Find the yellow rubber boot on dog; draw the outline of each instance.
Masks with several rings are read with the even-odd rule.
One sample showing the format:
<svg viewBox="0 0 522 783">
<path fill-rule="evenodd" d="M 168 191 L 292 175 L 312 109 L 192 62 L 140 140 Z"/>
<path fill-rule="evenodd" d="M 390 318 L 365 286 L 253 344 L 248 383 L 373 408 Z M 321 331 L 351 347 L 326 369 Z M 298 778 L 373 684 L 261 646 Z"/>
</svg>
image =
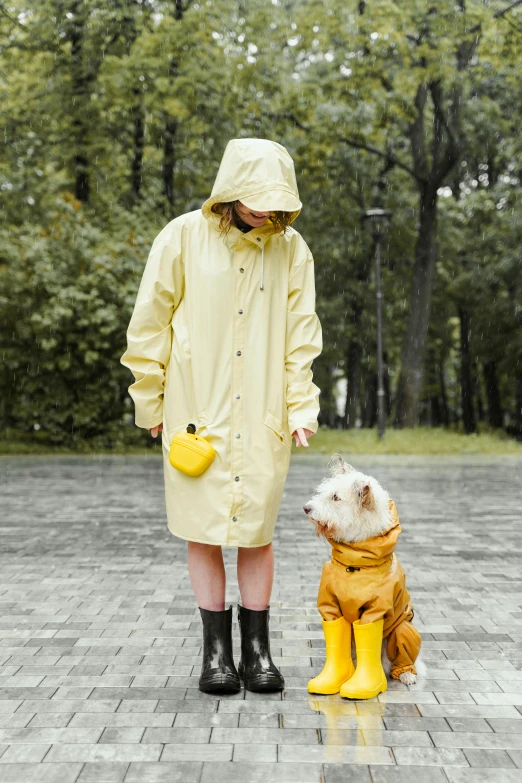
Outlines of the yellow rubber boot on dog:
<svg viewBox="0 0 522 783">
<path fill-rule="evenodd" d="M 332 621 L 321 621 L 326 644 L 326 660 L 322 672 L 308 682 L 308 692 L 318 694 L 334 694 L 338 693 L 342 684 L 354 674 L 354 668 L 351 653 L 351 625 L 342 617 Z"/>
<path fill-rule="evenodd" d="M 372 623 L 362 625 L 359 619 L 353 623 L 357 660 L 357 666 L 354 675 L 343 684 L 340 690 L 341 697 L 355 699 L 370 699 L 387 690 L 387 682 L 381 661 L 381 655 L 383 632 L 383 619 Z"/>
</svg>

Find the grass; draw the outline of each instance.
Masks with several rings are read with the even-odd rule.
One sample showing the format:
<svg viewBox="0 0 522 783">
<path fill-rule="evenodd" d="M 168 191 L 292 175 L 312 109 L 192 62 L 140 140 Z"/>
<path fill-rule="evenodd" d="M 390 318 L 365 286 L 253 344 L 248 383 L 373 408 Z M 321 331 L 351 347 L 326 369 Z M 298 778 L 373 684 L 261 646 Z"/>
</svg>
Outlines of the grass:
<svg viewBox="0 0 522 783">
<path fill-rule="evenodd" d="M 450 455 L 522 455 L 522 443 L 518 442 L 500 430 L 483 430 L 477 435 L 466 435 L 455 430 L 422 427 L 400 430 L 388 429 L 380 443 L 375 430 L 362 429 L 356 430 L 338 430 L 321 426 L 316 435 L 309 440 L 309 448 L 293 448 L 293 453 L 304 455 L 341 453 L 345 454 Z M 161 438 L 154 442 L 144 433 L 130 428 L 125 440 L 118 441 L 109 449 L 103 441 L 82 441 L 70 446 L 58 446 L 39 441 L 36 437 L 11 430 L 0 433 L 0 455 L 39 455 L 44 454 L 69 455 L 122 454 L 161 455 Z"/>
<path fill-rule="evenodd" d="M 420 427 L 400 430 L 390 429 L 385 432 L 383 440 L 379 442 L 376 430 L 361 429 L 357 430 L 342 430 L 320 427 L 317 433 L 309 441 L 309 448 L 292 448 L 295 453 L 328 454 L 336 452 L 355 454 L 398 454 L 405 455 L 440 454 L 467 455 L 471 454 L 522 455 L 522 444 L 500 431 L 494 430 L 481 432 L 477 435 L 467 435 L 449 429 Z"/>
</svg>

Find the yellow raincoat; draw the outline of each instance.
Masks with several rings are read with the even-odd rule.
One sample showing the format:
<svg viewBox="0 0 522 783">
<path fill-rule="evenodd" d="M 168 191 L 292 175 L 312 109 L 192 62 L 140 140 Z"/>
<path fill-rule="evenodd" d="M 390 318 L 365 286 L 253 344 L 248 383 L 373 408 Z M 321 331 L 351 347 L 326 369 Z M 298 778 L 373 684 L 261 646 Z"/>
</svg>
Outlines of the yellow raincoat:
<svg viewBox="0 0 522 783">
<path fill-rule="evenodd" d="M 392 527 L 384 534 L 360 542 L 344 543 L 328 539 L 332 547 L 332 559 L 324 564 L 318 596 L 318 608 L 324 621 L 335 620 L 342 616 L 351 624 L 360 619 L 362 623 L 372 623 L 383 619 L 383 637 L 388 638 L 387 653 L 392 665 L 391 676 L 396 679 L 404 671 L 416 672 L 414 663 L 420 651 L 421 639 L 417 629 L 412 625 L 413 611 L 403 569 L 394 552 L 401 529 L 397 509 L 394 502 L 390 499 L 390 512 Z"/>
<path fill-rule="evenodd" d="M 291 227 L 278 235 L 270 221 L 245 233 L 234 227 L 223 237 L 218 230 L 219 217 L 209 210 L 214 203 L 244 199 L 252 210 L 252 204 L 269 203 L 262 211 L 285 209 L 292 203 L 292 220 L 301 212 L 293 163 L 284 146 L 263 139 L 236 139 L 228 142 L 211 195 L 200 209 L 175 218 L 156 236 L 145 268 L 127 334 L 128 347 L 121 360 L 136 378 L 128 390 L 134 401 L 136 425 L 148 429 L 163 423 L 162 435 L 167 516 L 170 532 L 181 538 L 206 544 L 257 547 L 271 542 L 289 466 L 293 433 L 299 426 L 317 432 L 320 390 L 312 381 L 311 363 L 322 350 L 321 326 L 315 311 L 314 263 L 311 251 L 299 233 Z M 199 433 L 210 441 L 217 453 L 210 467 L 200 477 L 190 477 L 172 467 L 168 459 L 171 437 L 190 423 L 196 424 Z"/>
</svg>

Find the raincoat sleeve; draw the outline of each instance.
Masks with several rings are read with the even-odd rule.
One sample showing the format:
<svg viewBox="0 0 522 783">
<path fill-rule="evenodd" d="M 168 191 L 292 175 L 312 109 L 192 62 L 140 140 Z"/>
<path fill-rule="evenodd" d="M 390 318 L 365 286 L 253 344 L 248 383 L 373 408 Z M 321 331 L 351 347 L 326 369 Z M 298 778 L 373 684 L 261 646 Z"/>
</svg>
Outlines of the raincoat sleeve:
<svg viewBox="0 0 522 783">
<path fill-rule="evenodd" d="M 307 429 L 314 433 L 318 430 L 319 399 L 320 390 L 312 381 L 313 374 L 311 368 L 313 360 L 322 352 L 322 331 L 320 322 L 315 310 L 315 285 L 313 256 L 303 239 L 302 244 L 297 248 L 289 274 L 286 331 L 285 361 L 287 382 L 286 393 L 289 427 L 291 434 L 299 427 Z"/>
<path fill-rule="evenodd" d="M 162 423 L 165 373 L 170 357 L 172 342 L 172 317 L 183 296 L 184 282 L 184 268 L 181 250 L 181 225 L 175 219 L 163 229 L 154 241 L 145 266 L 127 333 L 127 349 L 121 358 L 121 363 L 130 369 L 136 381 L 128 388 L 135 405 L 135 422 L 138 427 L 150 429 Z"/>
</svg>

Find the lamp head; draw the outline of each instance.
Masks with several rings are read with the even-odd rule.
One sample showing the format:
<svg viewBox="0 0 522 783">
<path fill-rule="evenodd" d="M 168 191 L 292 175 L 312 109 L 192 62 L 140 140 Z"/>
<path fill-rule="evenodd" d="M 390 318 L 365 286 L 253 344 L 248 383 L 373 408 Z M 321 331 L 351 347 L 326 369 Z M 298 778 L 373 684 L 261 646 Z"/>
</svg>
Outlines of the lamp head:
<svg viewBox="0 0 522 783">
<path fill-rule="evenodd" d="M 363 220 L 368 227 L 374 237 L 382 237 L 388 228 L 391 220 L 392 212 L 389 210 L 378 208 L 373 208 L 365 212 L 363 216 Z"/>
</svg>

